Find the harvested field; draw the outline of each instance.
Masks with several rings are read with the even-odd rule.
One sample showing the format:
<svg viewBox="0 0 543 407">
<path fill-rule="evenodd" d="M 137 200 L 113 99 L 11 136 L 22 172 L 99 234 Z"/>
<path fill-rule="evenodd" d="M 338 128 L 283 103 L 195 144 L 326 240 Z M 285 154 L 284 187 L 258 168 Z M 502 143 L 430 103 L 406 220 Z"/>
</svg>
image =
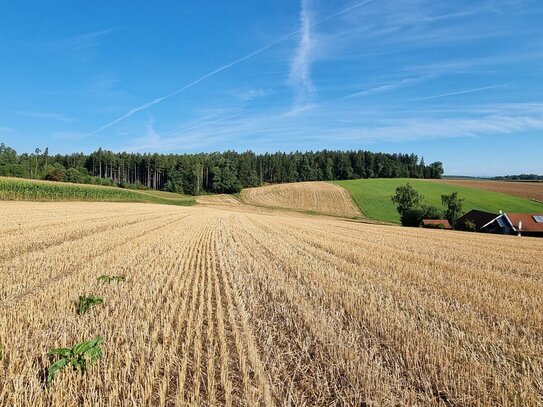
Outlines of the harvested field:
<svg viewBox="0 0 543 407">
<path fill-rule="evenodd" d="M 361 213 L 359 209 L 352 199 L 349 193 L 343 188 L 339 186 L 324 182 L 301 182 L 299 183 L 271 185 L 257 188 L 243 189 L 241 195 L 243 200 L 249 204 L 269 207 L 298 210 L 338 216 L 351 217 L 360 217 Z"/>
<path fill-rule="evenodd" d="M 444 179 L 435 181 L 449 184 L 482 189 L 525 198 L 536 200 L 543 203 L 543 182 L 529 182 L 497 181 L 450 179 Z"/>
<path fill-rule="evenodd" d="M 196 198 L 197 203 L 201 204 L 210 205 L 215 205 L 236 206 L 240 206 L 241 202 L 232 195 L 224 194 L 219 194 L 215 195 L 203 195 Z"/>
<path fill-rule="evenodd" d="M 542 404 L 543 350 L 543 264 L 540 260 L 543 240 L 381 226 L 297 214 L 247 211 L 203 207 L 176 207 L 139 204 L 37 203 L 0 202 L 0 254 L 0 345 L 4 350 L 0 362 L 0 406 L 128 405 L 365 405 L 534 406 Z M 68 346 L 101 334 L 104 354 L 84 375 L 68 371 L 61 372 L 49 388 L 44 387 L 43 372 L 51 363 L 45 353 L 51 348 Z M 74 310 L 78 295 L 99 294 L 105 302 L 79 317 Z M 126 275 L 125 282 L 106 284 L 96 281 L 101 274 Z"/>
</svg>

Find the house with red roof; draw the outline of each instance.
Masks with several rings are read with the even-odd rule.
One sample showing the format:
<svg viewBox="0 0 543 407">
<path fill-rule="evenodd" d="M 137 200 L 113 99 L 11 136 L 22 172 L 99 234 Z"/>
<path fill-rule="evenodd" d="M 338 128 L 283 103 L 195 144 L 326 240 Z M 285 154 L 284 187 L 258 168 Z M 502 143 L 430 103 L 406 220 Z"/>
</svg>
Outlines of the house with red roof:
<svg viewBox="0 0 543 407">
<path fill-rule="evenodd" d="M 510 234 L 521 236 L 543 237 L 543 214 L 535 214 L 509 213 L 501 212 L 500 215 L 488 222 L 480 228 L 480 231 L 489 233 Z"/>
<path fill-rule="evenodd" d="M 448 220 L 430 219 L 424 219 L 422 222 L 422 227 L 426 228 L 445 229 L 449 230 L 452 229 L 452 228 Z"/>
</svg>

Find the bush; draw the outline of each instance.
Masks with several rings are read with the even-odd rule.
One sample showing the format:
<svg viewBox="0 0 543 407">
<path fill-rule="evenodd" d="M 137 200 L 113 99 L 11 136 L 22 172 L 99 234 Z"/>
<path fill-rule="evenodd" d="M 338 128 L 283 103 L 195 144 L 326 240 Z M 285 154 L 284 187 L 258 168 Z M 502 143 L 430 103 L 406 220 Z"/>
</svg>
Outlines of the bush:
<svg viewBox="0 0 543 407">
<path fill-rule="evenodd" d="M 404 212 L 410 210 L 419 206 L 424 199 L 423 195 L 419 194 L 408 182 L 405 186 L 401 186 L 396 188 L 395 193 L 391 198 L 392 202 L 396 204 L 397 210 L 401 217 L 403 217 Z"/>
<path fill-rule="evenodd" d="M 408 208 L 404 210 L 401 214 L 401 224 L 404 226 L 419 227 L 421 223 L 424 218 L 425 213 L 423 209 L 416 207 L 411 207 L 413 208 Z"/>
<path fill-rule="evenodd" d="M 25 178 L 29 178 L 30 174 L 28 170 L 24 165 L 18 164 L 7 164 L 3 165 L 0 165 L 0 176 L 13 177 Z"/>
<path fill-rule="evenodd" d="M 438 208 L 433 206 L 425 206 L 425 205 L 421 207 L 421 208 L 423 212 L 423 219 L 443 219 L 444 215 L 442 211 Z"/>
<path fill-rule="evenodd" d="M 464 198 L 459 198 L 457 191 L 448 195 L 441 195 L 442 204 L 446 206 L 445 216 L 451 225 L 455 225 L 458 219 L 462 216 L 463 210 L 463 204 Z"/>
<path fill-rule="evenodd" d="M 65 177 L 65 169 L 60 166 L 57 165 L 53 166 L 48 166 L 46 170 L 45 176 L 45 180 L 60 182 L 64 181 Z"/>
<path fill-rule="evenodd" d="M 108 178 L 99 178 L 99 185 L 106 186 L 114 186 L 114 181 L 112 179 Z"/>
<path fill-rule="evenodd" d="M 86 174 L 82 173 L 81 170 L 74 168 L 68 168 L 65 173 L 64 176 L 64 181 L 68 182 L 72 182 L 76 184 L 88 184 L 90 181 L 90 177 L 88 173 Z"/>
<path fill-rule="evenodd" d="M 464 223 L 464 227 L 466 231 L 472 232 L 476 232 L 477 230 L 476 224 L 472 221 L 468 219 L 466 219 Z"/>
</svg>

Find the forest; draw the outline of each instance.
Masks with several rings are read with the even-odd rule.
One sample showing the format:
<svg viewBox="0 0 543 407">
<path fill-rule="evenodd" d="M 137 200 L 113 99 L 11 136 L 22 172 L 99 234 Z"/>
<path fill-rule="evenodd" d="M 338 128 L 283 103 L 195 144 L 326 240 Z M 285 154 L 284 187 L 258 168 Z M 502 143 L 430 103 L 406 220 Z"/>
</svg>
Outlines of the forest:
<svg viewBox="0 0 543 407">
<path fill-rule="evenodd" d="M 280 152 L 259 154 L 249 151 L 240 153 L 233 151 L 194 154 L 120 153 L 100 149 L 89 154 L 79 153 L 50 155 L 48 147 L 43 150 L 38 148 L 32 153 L 19 153 L 2 143 L 0 147 L 0 176 L 4 176 L 117 186 L 129 188 L 164 190 L 183 194 L 198 195 L 204 193 L 235 193 L 246 187 L 253 187 L 268 183 L 280 183 L 306 181 L 327 181 L 366 178 L 441 178 L 444 172 L 442 162 L 434 162 L 428 165 L 415 154 L 399 154 L 377 153 L 362 150 L 354 151 Z"/>
</svg>

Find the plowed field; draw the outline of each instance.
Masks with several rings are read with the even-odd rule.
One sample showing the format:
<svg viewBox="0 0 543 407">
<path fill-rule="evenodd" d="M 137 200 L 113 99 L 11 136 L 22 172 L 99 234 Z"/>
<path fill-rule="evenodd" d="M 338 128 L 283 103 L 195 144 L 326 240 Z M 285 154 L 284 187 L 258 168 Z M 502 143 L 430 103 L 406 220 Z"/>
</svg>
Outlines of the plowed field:
<svg viewBox="0 0 543 407">
<path fill-rule="evenodd" d="M 0 406 L 196 405 L 307 405 L 538 406 L 543 400 L 543 350 L 543 240 L 382 226 L 283 212 L 278 213 L 202 206 L 186 208 L 143 204 L 33 203 L 0 202 L 0 347 Z M 68 346 L 101 334 L 104 355 L 84 374 L 66 369 L 46 388 L 43 373 L 52 361 L 46 356 L 48 349 Z M 74 310 L 79 295 L 99 294 L 105 301 L 81 317 Z M 96 281 L 103 274 L 127 276 L 124 282 L 106 284 Z"/>
<path fill-rule="evenodd" d="M 361 216 L 361 212 L 347 191 L 343 188 L 339 186 L 324 182 L 299 182 L 301 183 L 280 184 L 242 190 L 242 197 L 244 201 L 250 204 L 278 208 L 291 209 L 339 216 L 352 217 L 357 217 Z"/>
<path fill-rule="evenodd" d="M 525 198 L 536 200 L 543 203 L 543 182 L 528 182 L 506 181 L 490 181 L 480 180 L 458 179 L 444 179 L 435 182 L 440 182 L 448 184 L 463 186 L 474 188 L 482 189 Z"/>
</svg>

